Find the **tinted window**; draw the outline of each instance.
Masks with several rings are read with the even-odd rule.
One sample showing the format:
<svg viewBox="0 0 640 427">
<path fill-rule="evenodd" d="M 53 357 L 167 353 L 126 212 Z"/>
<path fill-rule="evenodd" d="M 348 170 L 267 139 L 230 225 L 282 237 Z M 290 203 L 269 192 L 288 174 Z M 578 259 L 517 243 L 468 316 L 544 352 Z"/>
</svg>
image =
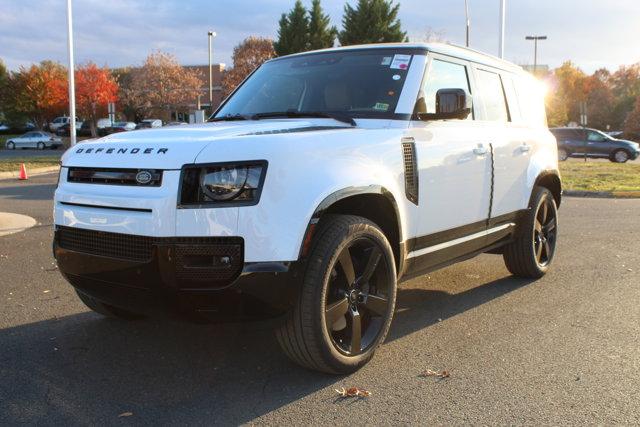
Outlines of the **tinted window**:
<svg viewBox="0 0 640 427">
<path fill-rule="evenodd" d="M 500 121 L 504 122 L 508 121 L 508 115 L 505 101 L 505 97 L 500 76 L 495 73 L 482 70 L 478 70 L 478 87 L 481 99 L 483 103 L 485 111 L 485 120 L 494 121 Z"/>
<path fill-rule="evenodd" d="M 467 67 L 463 65 L 448 62 L 436 59 L 434 59 L 431 64 L 424 88 L 424 95 L 425 105 L 420 109 L 424 109 L 426 113 L 436 113 L 436 93 L 441 89 L 463 89 L 469 94 L 471 93 L 468 80 Z M 473 119 L 470 114 L 467 119 Z"/>
</svg>

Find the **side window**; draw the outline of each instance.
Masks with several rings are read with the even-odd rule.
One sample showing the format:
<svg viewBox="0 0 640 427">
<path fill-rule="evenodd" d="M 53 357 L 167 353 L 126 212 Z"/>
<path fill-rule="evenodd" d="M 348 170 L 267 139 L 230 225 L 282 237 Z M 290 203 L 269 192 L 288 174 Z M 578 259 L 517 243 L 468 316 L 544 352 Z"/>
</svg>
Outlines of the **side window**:
<svg viewBox="0 0 640 427">
<path fill-rule="evenodd" d="M 514 81 L 518 98 L 518 102 L 523 120 L 531 126 L 546 126 L 547 123 L 544 102 L 544 91 L 538 82 L 532 77 L 519 75 L 514 77 Z"/>
<path fill-rule="evenodd" d="M 463 89 L 469 94 L 471 94 L 466 66 L 444 61 L 437 59 L 433 59 L 429 70 L 424 89 L 424 96 L 425 104 L 424 108 L 426 113 L 436 113 L 436 93 L 441 89 Z M 473 119 L 472 115 L 468 115 L 467 120 Z"/>
<path fill-rule="evenodd" d="M 483 103 L 485 112 L 485 120 L 492 121 L 499 121 L 504 122 L 508 121 L 508 114 L 505 100 L 505 96 L 501 80 L 500 75 L 492 72 L 482 70 L 478 70 L 478 86 L 480 94 L 480 97 Z"/>
<path fill-rule="evenodd" d="M 587 140 L 591 142 L 603 142 L 607 139 L 604 136 L 596 132 L 592 131 L 588 131 L 587 134 Z"/>
</svg>

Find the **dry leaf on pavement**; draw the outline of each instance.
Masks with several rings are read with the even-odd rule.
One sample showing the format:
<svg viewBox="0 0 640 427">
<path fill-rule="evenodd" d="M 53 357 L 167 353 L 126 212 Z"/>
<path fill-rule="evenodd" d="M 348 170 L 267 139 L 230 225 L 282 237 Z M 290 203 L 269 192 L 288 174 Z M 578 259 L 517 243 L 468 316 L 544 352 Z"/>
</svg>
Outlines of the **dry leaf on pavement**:
<svg viewBox="0 0 640 427">
<path fill-rule="evenodd" d="M 449 371 L 445 370 L 439 371 L 434 371 L 430 369 L 429 368 L 418 376 L 423 377 L 432 377 L 430 376 L 436 377 L 442 379 L 451 377 Z"/>
<path fill-rule="evenodd" d="M 351 387 L 347 389 L 343 388 L 339 389 L 341 390 L 335 389 L 335 390 L 337 394 L 341 397 L 345 398 L 350 397 L 369 397 L 371 394 L 371 392 L 363 389 L 360 389 L 356 387 Z"/>
</svg>

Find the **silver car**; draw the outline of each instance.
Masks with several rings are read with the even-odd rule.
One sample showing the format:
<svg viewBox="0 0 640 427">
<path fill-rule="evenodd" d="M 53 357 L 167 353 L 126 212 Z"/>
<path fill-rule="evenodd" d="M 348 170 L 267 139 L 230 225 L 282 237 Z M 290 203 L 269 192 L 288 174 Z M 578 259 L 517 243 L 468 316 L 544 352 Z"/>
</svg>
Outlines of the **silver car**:
<svg viewBox="0 0 640 427">
<path fill-rule="evenodd" d="M 43 131 L 30 131 L 20 136 L 9 139 L 6 142 L 6 149 L 27 148 L 36 148 L 42 150 L 46 148 L 57 148 L 62 146 L 62 139 L 50 133 Z"/>
</svg>

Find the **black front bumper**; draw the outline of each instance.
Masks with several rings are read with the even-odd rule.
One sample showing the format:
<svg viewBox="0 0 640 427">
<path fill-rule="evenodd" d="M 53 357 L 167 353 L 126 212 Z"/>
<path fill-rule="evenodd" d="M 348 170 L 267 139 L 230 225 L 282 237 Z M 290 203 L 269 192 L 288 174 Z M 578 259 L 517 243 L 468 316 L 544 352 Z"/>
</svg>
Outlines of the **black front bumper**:
<svg viewBox="0 0 640 427">
<path fill-rule="evenodd" d="M 155 238 L 87 230 L 71 227 L 56 227 L 53 248 L 60 272 L 78 291 L 107 304 L 137 313 L 153 316 L 166 316 L 201 321 L 234 321 L 278 317 L 289 310 L 297 297 L 299 278 L 297 263 L 244 263 L 243 240 L 237 237 L 187 238 Z"/>
</svg>

